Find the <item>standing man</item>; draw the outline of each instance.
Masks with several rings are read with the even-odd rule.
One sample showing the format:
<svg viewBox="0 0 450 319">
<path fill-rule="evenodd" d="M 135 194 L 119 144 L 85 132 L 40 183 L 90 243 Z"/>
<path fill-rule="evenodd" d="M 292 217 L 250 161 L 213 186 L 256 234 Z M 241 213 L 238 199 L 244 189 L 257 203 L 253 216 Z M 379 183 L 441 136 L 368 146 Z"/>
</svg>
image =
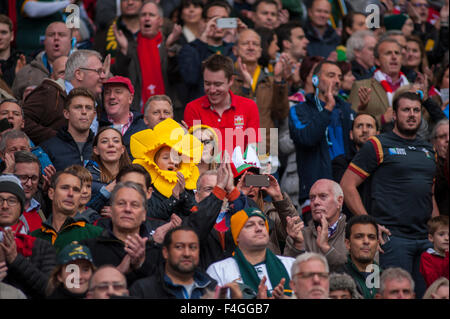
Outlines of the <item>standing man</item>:
<svg viewBox="0 0 450 319">
<path fill-rule="evenodd" d="M 92 145 L 94 137 L 94 133 L 89 129 L 96 115 L 95 104 L 95 97 L 88 89 L 82 88 L 76 88 L 69 93 L 64 109 L 64 116 L 68 121 L 68 126 L 60 129 L 56 136 L 44 142 L 41 146 L 49 156 L 56 170 L 61 171 L 67 167 L 73 165 L 84 165 L 84 161 L 90 159 L 92 154 Z"/>
<path fill-rule="evenodd" d="M 123 135 L 124 143 L 130 156 L 131 156 L 130 147 L 130 139 L 133 134 L 138 132 L 147 128 L 142 114 L 136 111 L 132 111 L 131 107 L 135 93 L 135 90 L 130 80 L 130 79 L 120 76 L 114 76 L 106 81 L 104 84 L 104 112 L 101 114 L 99 123 L 100 127 L 105 126 L 112 126 L 118 130 Z"/>
<path fill-rule="evenodd" d="M 340 43 L 340 37 L 332 27 L 327 23 L 331 15 L 331 3 L 327 0 L 313 0 L 307 11 L 308 13 L 308 18 L 304 29 L 309 42 L 307 52 L 308 50 L 308 56 L 321 56 L 327 59 Z"/>
<path fill-rule="evenodd" d="M 148 99 L 144 106 L 144 121 L 149 129 L 153 129 L 157 124 L 161 122 L 167 118 L 174 118 L 173 106 L 172 101 L 167 95 L 154 95 Z"/>
<path fill-rule="evenodd" d="M 228 43 L 223 40 L 226 34 L 226 29 L 217 28 L 217 19 L 224 18 L 229 18 L 231 10 L 229 4 L 225 1 L 212 1 L 207 4 L 203 11 L 203 17 L 206 23 L 205 30 L 199 38 L 192 42 L 185 44 L 179 52 L 178 57 L 180 72 L 183 76 L 183 80 L 186 87 L 186 94 L 181 98 L 184 105 L 202 96 L 205 92 L 202 69 L 202 62 L 210 56 L 214 54 L 218 54 L 235 59 L 232 51 L 233 43 Z"/>
<path fill-rule="evenodd" d="M 146 299 L 199 299 L 209 290 L 215 290 L 217 283 L 203 271 L 197 268 L 199 264 L 199 260 L 200 244 L 198 236 L 194 230 L 187 226 L 180 226 L 170 230 L 166 235 L 163 244 L 162 252 L 164 261 L 153 276 L 142 279 L 134 283 L 130 290 L 130 295 Z"/>
<path fill-rule="evenodd" d="M 314 69 L 313 83 L 316 89 L 316 94 L 306 94 L 306 101 L 290 107 L 289 124 L 290 135 L 296 147 L 296 154 L 299 179 L 299 202 L 304 208 L 309 205 L 307 201 L 311 187 L 319 178 L 332 179 L 332 160 L 336 157 L 343 154 L 350 154 L 350 137 L 351 123 L 354 118 L 354 113 L 349 104 L 337 96 L 341 86 L 342 76 L 341 68 L 334 62 L 325 60 Z"/>
<path fill-rule="evenodd" d="M 135 92 L 131 108 L 133 111 L 137 111 L 143 113 L 143 106 L 149 97 L 153 95 L 166 94 L 175 100 L 177 93 L 171 87 L 169 79 L 177 73 L 177 61 L 176 56 L 177 50 L 172 46 L 178 38 L 180 31 L 177 26 L 166 39 L 162 34 L 160 30 L 163 24 L 163 12 L 157 1 L 145 1 L 141 8 L 139 15 L 139 30 L 135 40 L 129 41 L 122 31 L 118 30 L 116 25 L 114 28 L 114 33 L 120 48 L 116 56 L 116 61 L 110 70 L 114 74 L 128 77 L 135 86 Z"/>
<path fill-rule="evenodd" d="M 254 24 L 254 29 L 261 28 L 265 28 L 273 30 L 280 24 L 278 20 L 279 18 L 279 14 L 278 5 L 277 1 L 273 0 L 258 0 L 254 5 L 254 13 L 252 16 L 252 20 Z"/>
<path fill-rule="evenodd" d="M 395 99 L 393 105 L 394 131 L 371 137 L 363 146 L 351 162 L 341 181 L 341 185 L 344 191 L 346 205 L 352 213 L 357 215 L 368 214 L 374 216 L 379 226 L 379 230 L 385 234 L 380 239 L 381 248 L 385 251 L 380 256 L 380 264 L 383 269 L 390 267 L 400 267 L 411 273 L 416 284 L 417 296 L 421 296 L 425 289 L 425 283 L 419 271 L 420 257 L 425 250 L 432 246 L 427 239 L 428 235 L 426 222 L 432 217 L 439 215 L 432 191 L 436 166 L 433 148 L 428 142 L 417 138 L 417 132 L 420 126 L 422 109 L 420 96 L 412 92 L 404 92 Z M 364 207 L 357 187 L 371 175 L 371 189 L 372 197 L 370 203 Z"/>
<path fill-rule="evenodd" d="M 365 112 L 375 116 L 381 128 L 381 126 L 392 121 L 392 102 L 395 92 L 401 87 L 409 83 L 405 75 L 400 71 L 402 64 L 402 49 L 399 43 L 394 39 L 389 37 L 378 41 L 374 49 L 375 63 L 377 68 L 374 74 L 370 79 L 355 81 L 348 100 L 354 110 L 358 112 Z M 360 94 L 360 90 L 364 90 L 364 97 L 361 101 Z"/>
<path fill-rule="evenodd" d="M 11 45 L 14 41 L 13 24 L 10 18 L 6 15 L 0 14 L 0 70 L 1 78 L 5 81 L 7 85 L 11 88 L 17 72 L 25 65 L 26 61 L 25 56 L 11 47 Z"/>
<path fill-rule="evenodd" d="M 233 84 L 233 63 L 231 59 L 224 56 L 215 54 L 209 57 L 203 64 L 203 74 L 205 91 L 206 95 L 195 100 L 186 105 L 184 116 L 184 120 L 189 127 L 200 123 L 194 123 L 201 120 L 201 124 L 215 128 L 219 136 L 220 144 L 220 151 L 227 150 L 228 154 L 232 154 L 235 147 L 240 146 L 241 150 L 245 150 L 248 144 L 254 144 L 260 142 L 259 133 L 260 121 L 258 108 L 256 104 L 253 100 L 243 97 L 235 95 L 230 91 Z"/>
<path fill-rule="evenodd" d="M 305 33 L 300 22 L 295 21 L 291 21 L 287 23 L 282 25 L 276 30 L 278 39 L 278 45 L 280 49 L 281 53 L 286 53 L 290 59 L 296 62 L 296 63 L 301 62 L 303 58 L 307 56 L 307 48 L 309 41 L 305 35 Z"/>
</svg>

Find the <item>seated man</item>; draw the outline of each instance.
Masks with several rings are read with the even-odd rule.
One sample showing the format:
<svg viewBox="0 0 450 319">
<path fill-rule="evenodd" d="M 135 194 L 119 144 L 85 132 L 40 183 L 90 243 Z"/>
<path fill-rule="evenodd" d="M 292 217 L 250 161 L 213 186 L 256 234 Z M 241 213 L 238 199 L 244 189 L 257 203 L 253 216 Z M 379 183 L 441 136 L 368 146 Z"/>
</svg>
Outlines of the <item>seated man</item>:
<svg viewBox="0 0 450 319">
<path fill-rule="evenodd" d="M 13 286 L 21 290 L 26 294 L 28 298 L 43 298 L 45 295 L 45 289 L 51 272 L 56 265 L 56 253 L 54 248 L 49 243 L 44 240 L 27 235 L 20 217 L 24 209 L 25 199 L 25 194 L 18 178 L 12 175 L 2 175 L 0 178 L 0 244 L 1 255 L 5 256 L 5 259 L 8 272 L 4 282 Z"/>
<path fill-rule="evenodd" d="M 121 297 L 128 296 L 129 293 L 127 287 L 126 278 L 119 270 L 114 267 L 110 265 L 105 265 L 100 267 L 95 271 L 91 277 L 89 282 L 89 286 L 87 294 L 86 299 L 108 299 Z"/>
<path fill-rule="evenodd" d="M 291 293 L 289 282 L 291 277 L 290 272 L 294 259 L 289 257 L 276 256 L 267 248 L 269 241 L 269 227 L 267 222 L 267 218 L 259 209 L 252 207 L 248 207 L 234 214 L 231 218 L 231 230 L 235 244 L 237 245 L 234 256 L 212 264 L 207 270 L 208 275 L 217 281 L 220 286 L 223 286 L 234 281 L 245 284 L 251 288 L 255 294 L 262 291 L 268 295 L 283 299 L 283 295 Z"/>
<path fill-rule="evenodd" d="M 389 268 L 385 270 L 381 276 L 380 281 L 380 285 L 379 292 L 375 295 L 376 299 L 415 299 L 414 286 L 415 284 L 410 274 L 402 268 L 397 267 L 395 268 Z"/>
<path fill-rule="evenodd" d="M 198 268 L 199 260 L 200 245 L 199 238 L 193 228 L 182 226 L 173 229 L 168 232 L 165 237 L 162 250 L 164 261 L 158 268 L 156 272 L 153 276 L 136 281 L 130 289 L 130 295 L 147 299 L 200 299 L 209 290 L 214 290 L 218 283 Z"/>
<path fill-rule="evenodd" d="M 174 118 L 174 113 L 172 101 L 167 95 L 154 95 L 148 99 L 144 106 L 144 121 L 148 128 L 152 129 L 159 123 L 167 118 Z"/>
<path fill-rule="evenodd" d="M 310 194 L 312 219 L 305 228 L 301 230 L 297 228 L 297 232 L 288 231 L 287 247 L 291 249 L 285 250 L 284 255 L 295 256 L 302 253 L 303 251 L 320 253 L 325 256 L 332 271 L 341 266 L 346 262 L 347 251 L 344 240 L 345 235 L 346 217 L 341 212 L 344 201 L 344 197 L 341 187 L 335 181 L 324 179 L 320 179 L 311 187 Z M 294 221 L 300 218 L 298 217 L 287 223 Z"/>
<path fill-rule="evenodd" d="M 298 256 L 292 265 L 291 271 L 292 275 L 292 279 L 290 284 L 297 299 L 328 299 L 329 295 L 329 267 L 326 259 L 323 255 L 311 252 L 307 252 Z"/>
<path fill-rule="evenodd" d="M 140 185 L 133 182 L 117 183 L 111 194 L 111 218 L 105 228 L 99 237 L 85 240 L 81 242 L 84 245 L 88 246 L 93 255 L 94 263 L 97 267 L 108 264 L 115 266 L 125 275 L 129 286 L 138 279 L 149 276 L 153 273 L 160 259 L 161 250 L 156 245 L 145 223 L 146 217 L 147 197 L 144 191 Z"/>
</svg>

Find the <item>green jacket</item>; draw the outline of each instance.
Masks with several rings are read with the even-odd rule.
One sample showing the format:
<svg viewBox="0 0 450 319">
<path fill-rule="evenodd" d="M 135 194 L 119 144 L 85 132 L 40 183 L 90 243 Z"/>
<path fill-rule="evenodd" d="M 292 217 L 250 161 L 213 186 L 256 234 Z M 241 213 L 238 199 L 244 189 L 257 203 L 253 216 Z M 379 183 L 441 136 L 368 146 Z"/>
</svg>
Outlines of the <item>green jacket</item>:
<svg viewBox="0 0 450 319">
<path fill-rule="evenodd" d="M 58 253 L 63 248 L 74 240 L 79 242 L 84 239 L 94 238 L 102 234 L 103 228 L 89 224 L 88 221 L 78 213 L 73 217 L 68 217 L 58 233 L 52 226 L 52 215 L 44 222 L 42 224 L 41 228 L 36 230 L 31 233 L 32 236 L 49 241 L 55 248 Z"/>
<path fill-rule="evenodd" d="M 378 288 L 374 287 L 369 289 L 366 285 L 366 280 L 367 276 L 362 272 L 359 271 L 351 259 L 350 255 L 348 255 L 347 261 L 344 267 L 344 272 L 351 276 L 354 280 L 356 284 L 358 292 L 366 299 L 374 299 L 375 295 L 378 291 Z M 378 268 L 380 272 L 379 274 L 378 281 L 379 282 L 382 271 L 381 267 L 375 262 L 374 263 Z"/>
</svg>

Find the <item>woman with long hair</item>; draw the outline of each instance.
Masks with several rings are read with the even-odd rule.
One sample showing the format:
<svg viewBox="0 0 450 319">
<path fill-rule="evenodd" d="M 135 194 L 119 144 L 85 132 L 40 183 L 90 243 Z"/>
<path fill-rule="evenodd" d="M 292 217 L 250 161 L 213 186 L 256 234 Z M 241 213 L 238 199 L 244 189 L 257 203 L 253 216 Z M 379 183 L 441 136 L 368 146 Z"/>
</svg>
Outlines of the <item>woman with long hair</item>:
<svg viewBox="0 0 450 319">
<path fill-rule="evenodd" d="M 92 199 L 87 205 L 98 212 L 103 216 L 110 217 L 110 209 L 107 205 L 109 200 L 109 195 L 112 191 L 116 183 L 115 179 L 121 168 L 131 164 L 131 162 L 125 147 L 123 138 L 120 132 L 116 129 L 112 127 L 104 127 L 99 130 L 93 142 L 93 147 L 92 160 L 87 163 L 86 167 L 90 172 L 92 176 Z"/>
</svg>

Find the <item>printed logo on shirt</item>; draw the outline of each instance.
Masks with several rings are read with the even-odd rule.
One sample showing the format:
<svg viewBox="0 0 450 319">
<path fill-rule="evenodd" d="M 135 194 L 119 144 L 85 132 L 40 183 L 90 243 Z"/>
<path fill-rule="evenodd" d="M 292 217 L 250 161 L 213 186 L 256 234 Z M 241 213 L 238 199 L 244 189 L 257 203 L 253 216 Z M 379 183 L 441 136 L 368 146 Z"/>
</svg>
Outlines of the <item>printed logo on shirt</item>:
<svg viewBox="0 0 450 319">
<path fill-rule="evenodd" d="M 421 151 L 423 151 L 425 154 L 427 158 L 432 159 L 433 159 L 433 157 L 429 151 L 425 148 L 422 148 Z"/>
<path fill-rule="evenodd" d="M 403 148 L 389 148 L 388 151 L 389 151 L 389 155 L 407 155 L 405 149 Z"/>
<path fill-rule="evenodd" d="M 234 118 L 234 126 L 237 128 L 243 128 L 244 126 L 244 116 L 242 115 L 235 115 Z"/>
</svg>

